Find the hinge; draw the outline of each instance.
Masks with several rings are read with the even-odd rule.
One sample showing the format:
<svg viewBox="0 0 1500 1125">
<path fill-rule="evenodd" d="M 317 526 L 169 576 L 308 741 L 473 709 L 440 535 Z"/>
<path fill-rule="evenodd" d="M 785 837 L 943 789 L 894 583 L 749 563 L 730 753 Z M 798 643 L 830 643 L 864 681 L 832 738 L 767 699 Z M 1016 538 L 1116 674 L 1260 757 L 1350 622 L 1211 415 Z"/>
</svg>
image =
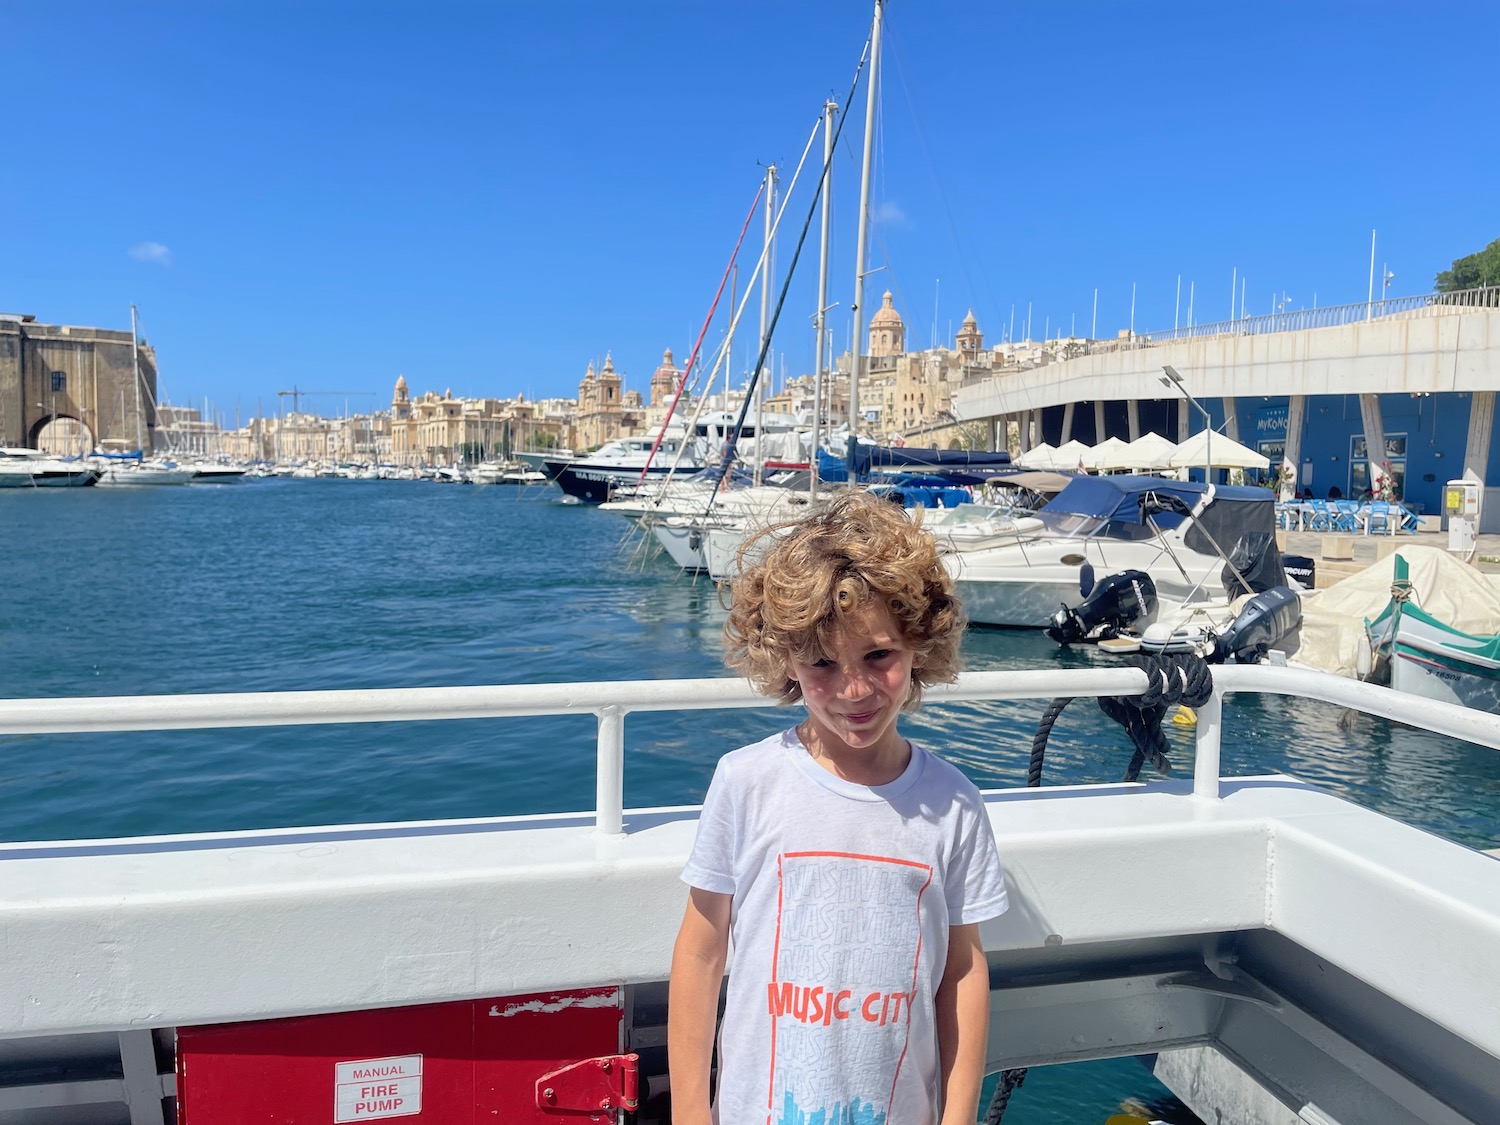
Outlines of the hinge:
<svg viewBox="0 0 1500 1125">
<path fill-rule="evenodd" d="M 638 1107 L 638 1054 L 631 1053 L 585 1059 L 549 1072 L 538 1079 L 536 1085 L 536 1106 L 544 1112 L 574 1115 L 595 1115 L 622 1110 L 632 1112 Z"/>
</svg>

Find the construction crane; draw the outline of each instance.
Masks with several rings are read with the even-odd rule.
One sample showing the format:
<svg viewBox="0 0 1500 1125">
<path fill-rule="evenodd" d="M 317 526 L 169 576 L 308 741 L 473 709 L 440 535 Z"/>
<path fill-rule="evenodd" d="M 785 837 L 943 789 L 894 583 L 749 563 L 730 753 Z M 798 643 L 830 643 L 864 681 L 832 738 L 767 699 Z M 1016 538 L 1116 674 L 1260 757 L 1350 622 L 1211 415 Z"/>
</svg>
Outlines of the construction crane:
<svg viewBox="0 0 1500 1125">
<path fill-rule="evenodd" d="M 283 400 L 288 396 L 292 398 L 292 416 L 295 429 L 295 417 L 299 412 L 301 398 L 318 396 L 353 397 L 374 397 L 374 392 L 349 390 L 325 390 L 309 391 L 300 389 L 294 385 L 292 389 L 276 392 L 278 400 L 278 420 L 282 415 Z M 282 455 L 281 441 L 282 429 L 279 421 L 276 430 L 276 446 L 274 456 L 277 463 L 281 463 Z"/>
</svg>

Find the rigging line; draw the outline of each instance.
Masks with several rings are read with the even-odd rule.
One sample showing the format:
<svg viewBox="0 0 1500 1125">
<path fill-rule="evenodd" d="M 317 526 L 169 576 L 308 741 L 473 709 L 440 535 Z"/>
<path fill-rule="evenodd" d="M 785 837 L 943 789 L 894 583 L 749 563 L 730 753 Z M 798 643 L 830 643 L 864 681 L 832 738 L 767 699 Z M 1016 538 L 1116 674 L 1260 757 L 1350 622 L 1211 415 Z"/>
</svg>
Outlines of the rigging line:
<svg viewBox="0 0 1500 1125">
<path fill-rule="evenodd" d="M 914 131 L 946 219 L 960 268 L 964 275 L 971 302 L 976 298 L 976 290 L 951 208 L 923 129 L 901 63 L 901 45 L 898 37 L 892 36 L 892 59 L 900 85 L 913 121 Z M 994 307 L 994 298 L 981 266 L 981 273 L 990 302 Z"/>
<path fill-rule="evenodd" d="M 754 217 L 766 185 L 762 179 L 757 191 L 707 314 L 687 361 L 682 378 L 679 382 L 649 455 L 638 479 L 637 485 L 644 481 L 654 458 L 660 446 L 677 405 L 687 385 L 702 344 L 715 314 L 749 226 Z"/>
<path fill-rule="evenodd" d="M 816 188 L 773 314 L 768 326 L 733 433 L 726 444 L 721 465 L 721 477 L 727 474 L 734 455 L 735 447 L 743 428 L 753 393 L 784 305 L 795 269 L 817 210 L 832 158 L 825 161 Z M 866 40 L 835 134 L 833 148 L 837 147 L 865 66 L 870 56 L 871 39 Z M 703 514 L 705 519 L 712 508 L 712 498 Z M 854 431 L 851 422 L 850 441 L 854 440 Z M 763 440 L 763 435 L 757 432 L 757 444 Z M 817 456 L 818 450 L 813 450 L 812 455 Z"/>
<path fill-rule="evenodd" d="M 767 268 L 771 246 L 769 241 L 765 246 L 748 283 L 740 305 L 734 316 L 724 343 L 719 352 L 709 380 L 710 387 L 722 363 L 732 358 L 728 354 L 728 348 L 753 291 L 755 283 L 763 268 Z M 792 177 L 780 207 L 772 223 L 771 235 L 773 242 L 790 200 L 822 123 L 821 113 L 810 134 L 797 168 Z M 685 440 L 679 447 L 676 459 L 666 475 L 663 485 L 670 483 L 680 465 L 690 443 Z M 706 395 L 701 398 L 693 417 L 694 424 L 708 400 Z"/>
</svg>

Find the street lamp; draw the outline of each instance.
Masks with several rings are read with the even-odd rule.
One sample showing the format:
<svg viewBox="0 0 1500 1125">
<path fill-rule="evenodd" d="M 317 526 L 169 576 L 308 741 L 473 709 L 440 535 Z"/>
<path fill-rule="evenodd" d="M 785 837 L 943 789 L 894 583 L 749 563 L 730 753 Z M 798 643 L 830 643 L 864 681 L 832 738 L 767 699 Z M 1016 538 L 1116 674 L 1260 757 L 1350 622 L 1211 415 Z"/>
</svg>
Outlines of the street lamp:
<svg viewBox="0 0 1500 1125">
<path fill-rule="evenodd" d="M 1164 376 L 1159 379 L 1164 386 L 1174 387 L 1203 415 L 1205 422 L 1205 484 L 1212 484 L 1211 438 L 1213 427 L 1210 414 L 1192 395 L 1187 389 L 1179 373 L 1170 365 L 1163 365 Z"/>
</svg>

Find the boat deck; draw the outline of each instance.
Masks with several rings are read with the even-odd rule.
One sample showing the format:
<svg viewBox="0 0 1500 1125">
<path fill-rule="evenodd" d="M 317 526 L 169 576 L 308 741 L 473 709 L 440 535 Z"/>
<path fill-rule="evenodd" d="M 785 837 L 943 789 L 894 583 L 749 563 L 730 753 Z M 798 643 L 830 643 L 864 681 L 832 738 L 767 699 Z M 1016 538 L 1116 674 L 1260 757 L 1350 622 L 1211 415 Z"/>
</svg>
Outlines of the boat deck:
<svg viewBox="0 0 1500 1125">
<path fill-rule="evenodd" d="M 1283 776 L 1217 779 L 1217 705 L 1202 709 L 1196 780 L 987 792 L 985 799 L 1011 883 L 1011 911 L 982 928 L 993 980 L 989 1068 L 1211 1047 L 1295 1113 L 1311 1105 L 1330 1122 L 1500 1121 L 1500 960 L 1500 865 L 1491 859 Z M 415 1005 L 609 984 L 625 985 L 624 1047 L 640 1052 L 648 1090 L 664 1083 L 665 979 L 685 893 L 678 876 L 695 831 L 693 807 L 608 811 L 596 813 L 0 846 L 0 997 L 0 1116 L 29 1107 L 98 1101 L 99 1121 L 160 1121 L 174 1091 L 172 1032 L 186 1026 Z M 1274 669 L 1221 669 L 1218 690 L 1295 691 L 1435 724 L 1492 745 L 1500 742 L 1496 719 L 1346 681 Z M 72 725 L 141 723 L 146 704 L 92 701 L 96 715 L 75 714 Z M 0 729 L 35 729 L 55 707 L 0 701 Z M 1134 670 L 1063 674 L 1080 694 L 1134 682 Z M 1002 695 L 1060 691 L 1058 673 L 1007 675 Z M 364 693 L 368 715 L 411 709 L 412 694 Z M 947 691 L 957 698 L 991 693 L 984 674 Z M 35 1082 L 39 1059 L 74 1061 L 49 1080 Z M 599 702 L 588 695 L 630 685 L 577 685 L 577 708 Z M 603 694 L 601 746 L 621 717 Z M 465 693 L 504 689 L 437 689 L 449 715 Z M 206 725 L 185 702 L 175 725 Z M 682 685 L 656 686 L 663 706 L 682 694 Z M 609 766 L 601 768 L 601 795 L 614 792 Z"/>
</svg>

